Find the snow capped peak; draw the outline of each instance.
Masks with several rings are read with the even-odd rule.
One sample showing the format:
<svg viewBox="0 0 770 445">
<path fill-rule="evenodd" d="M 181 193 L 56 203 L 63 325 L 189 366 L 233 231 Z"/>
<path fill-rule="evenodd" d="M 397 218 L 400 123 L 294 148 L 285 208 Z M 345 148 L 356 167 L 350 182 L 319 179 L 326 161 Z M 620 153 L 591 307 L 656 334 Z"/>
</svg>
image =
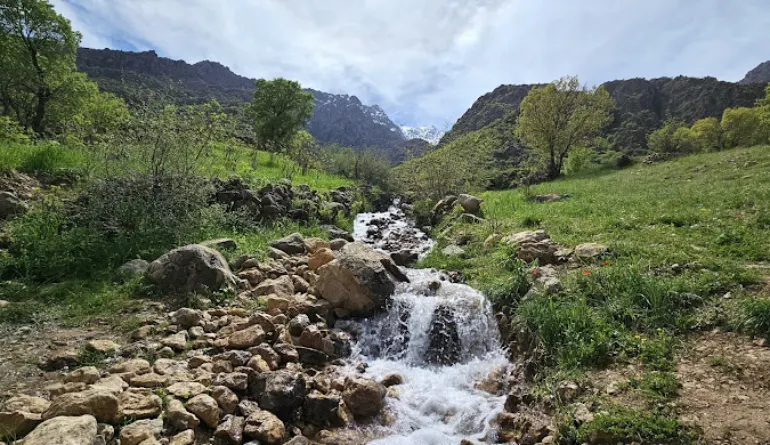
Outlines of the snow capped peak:
<svg viewBox="0 0 770 445">
<path fill-rule="evenodd" d="M 401 126 L 401 131 L 406 139 L 422 139 L 436 146 L 445 132 L 440 130 L 432 125 L 430 126 L 413 127 L 405 126 Z"/>
</svg>

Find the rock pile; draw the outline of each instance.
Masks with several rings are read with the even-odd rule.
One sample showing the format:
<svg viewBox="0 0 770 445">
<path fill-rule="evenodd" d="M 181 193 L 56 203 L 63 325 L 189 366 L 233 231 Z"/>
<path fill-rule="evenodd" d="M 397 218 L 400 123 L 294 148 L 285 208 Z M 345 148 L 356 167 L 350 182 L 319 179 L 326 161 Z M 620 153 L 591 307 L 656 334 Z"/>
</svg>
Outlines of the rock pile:
<svg viewBox="0 0 770 445">
<path fill-rule="evenodd" d="M 170 267 L 175 261 L 155 261 L 146 272 L 161 286 L 177 285 L 194 290 L 189 283 L 221 278 L 226 273 L 244 284 L 237 300 L 243 307 L 202 309 L 182 308 L 138 328 L 131 336 L 135 342 L 125 345 L 99 340 L 90 341 L 83 349 L 111 360 L 106 368 L 77 367 L 81 354 L 71 351 L 54 354 L 40 365 L 48 370 L 72 370 L 34 396 L 21 395 L 0 403 L 0 434 L 8 439 L 24 439 L 24 445 L 72 444 L 187 445 L 196 443 L 235 444 L 293 444 L 310 443 L 307 438 L 326 438 L 335 444 L 331 430 L 378 417 L 385 404 L 386 388 L 383 384 L 351 373 L 342 359 L 351 353 L 350 335 L 333 327 L 336 319 L 353 313 L 365 315 L 385 303 L 393 291 L 394 283 L 402 276 L 390 258 L 362 244 L 308 239 L 295 234 L 272 243 L 272 248 L 286 256 L 266 262 L 241 257 L 232 273 L 215 253 L 196 245 L 186 251 L 203 252 L 216 273 L 208 277 L 209 268 Z M 247 310 L 258 301 L 264 309 Z M 388 384 L 401 382 L 395 375 Z M 188 275 L 208 275 L 205 279 Z M 172 252 L 163 256 L 179 257 Z"/>
</svg>

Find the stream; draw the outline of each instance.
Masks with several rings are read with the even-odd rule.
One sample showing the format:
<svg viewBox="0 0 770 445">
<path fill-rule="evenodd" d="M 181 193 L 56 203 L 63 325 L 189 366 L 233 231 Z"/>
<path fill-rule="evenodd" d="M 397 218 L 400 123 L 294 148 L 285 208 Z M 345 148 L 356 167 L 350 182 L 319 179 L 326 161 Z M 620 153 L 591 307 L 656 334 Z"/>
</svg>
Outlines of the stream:
<svg viewBox="0 0 770 445">
<path fill-rule="evenodd" d="M 437 271 L 428 269 L 405 269 L 411 282 L 399 284 L 387 312 L 357 323 L 358 339 L 353 352 L 355 358 L 368 364 L 366 373 L 379 380 L 393 372 L 403 377 L 404 383 L 393 388 L 398 392 L 397 398 L 388 397 L 388 406 L 396 419 L 377 437 L 386 436 L 368 443 L 379 445 L 459 445 L 463 439 L 475 444 L 495 443 L 495 431 L 489 422 L 503 410 L 504 397 L 476 389 L 475 385 L 494 371 L 503 368 L 508 364 L 490 304 L 480 292 L 466 285 L 454 283 Z M 425 255 L 435 243 L 415 227 L 395 204 L 388 212 L 359 214 L 355 222 L 354 237 L 388 253 L 408 249 L 420 256 Z"/>
</svg>

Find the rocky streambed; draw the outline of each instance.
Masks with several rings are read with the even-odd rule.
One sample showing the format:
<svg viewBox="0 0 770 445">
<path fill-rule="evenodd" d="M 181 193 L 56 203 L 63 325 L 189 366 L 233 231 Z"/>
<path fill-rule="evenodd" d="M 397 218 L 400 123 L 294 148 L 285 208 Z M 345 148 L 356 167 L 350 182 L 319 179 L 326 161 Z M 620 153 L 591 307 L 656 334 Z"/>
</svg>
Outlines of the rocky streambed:
<svg viewBox="0 0 770 445">
<path fill-rule="evenodd" d="M 85 445 L 106 444 L 138 445 L 243 444 L 445 444 L 500 443 L 509 439 L 499 434 L 497 419 L 507 403 L 504 389 L 510 372 L 491 307 L 481 293 L 436 271 L 401 268 L 433 247 L 427 236 L 412 226 L 397 206 L 385 212 L 357 216 L 353 240 L 337 239 L 330 242 L 293 235 L 273 243 L 267 261 L 243 257 L 230 266 L 214 248 L 217 244 L 187 246 L 170 252 L 149 265 L 133 265 L 132 270 L 144 274 L 166 293 L 197 291 L 204 287 L 230 287 L 238 296 L 226 307 L 185 307 L 147 320 L 126 339 L 97 339 L 63 347 L 42 358 L 40 366 L 49 382 L 0 402 L 0 433 L 8 443 Z M 86 359 L 97 366 L 82 366 Z"/>
</svg>

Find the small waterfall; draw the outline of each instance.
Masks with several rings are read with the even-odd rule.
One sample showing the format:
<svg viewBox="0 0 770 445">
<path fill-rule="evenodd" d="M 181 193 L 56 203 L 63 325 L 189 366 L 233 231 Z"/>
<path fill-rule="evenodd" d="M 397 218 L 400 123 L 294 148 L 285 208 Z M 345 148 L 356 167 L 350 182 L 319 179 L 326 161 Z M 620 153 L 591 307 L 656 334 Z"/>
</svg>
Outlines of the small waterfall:
<svg viewBox="0 0 770 445">
<path fill-rule="evenodd" d="M 451 283 L 445 276 L 433 270 L 406 269 L 410 282 L 399 284 L 387 312 L 357 323 L 356 327 L 358 340 L 353 353 L 368 364 L 367 374 L 378 379 L 392 373 L 401 374 L 405 383 L 396 387 L 397 397 L 388 398 L 389 407 L 395 415 L 395 422 L 389 427 L 385 437 L 370 443 L 381 445 L 457 445 L 464 439 L 477 443 L 495 443 L 495 433 L 488 423 L 503 410 L 504 396 L 488 393 L 476 388 L 476 383 L 485 378 L 492 372 L 509 364 L 500 345 L 499 334 L 490 304 L 480 292 L 464 284 Z M 433 245 L 433 241 L 411 225 L 398 208 L 392 207 L 389 212 L 358 215 L 353 236 L 387 252 L 408 248 L 424 255 Z"/>
</svg>

